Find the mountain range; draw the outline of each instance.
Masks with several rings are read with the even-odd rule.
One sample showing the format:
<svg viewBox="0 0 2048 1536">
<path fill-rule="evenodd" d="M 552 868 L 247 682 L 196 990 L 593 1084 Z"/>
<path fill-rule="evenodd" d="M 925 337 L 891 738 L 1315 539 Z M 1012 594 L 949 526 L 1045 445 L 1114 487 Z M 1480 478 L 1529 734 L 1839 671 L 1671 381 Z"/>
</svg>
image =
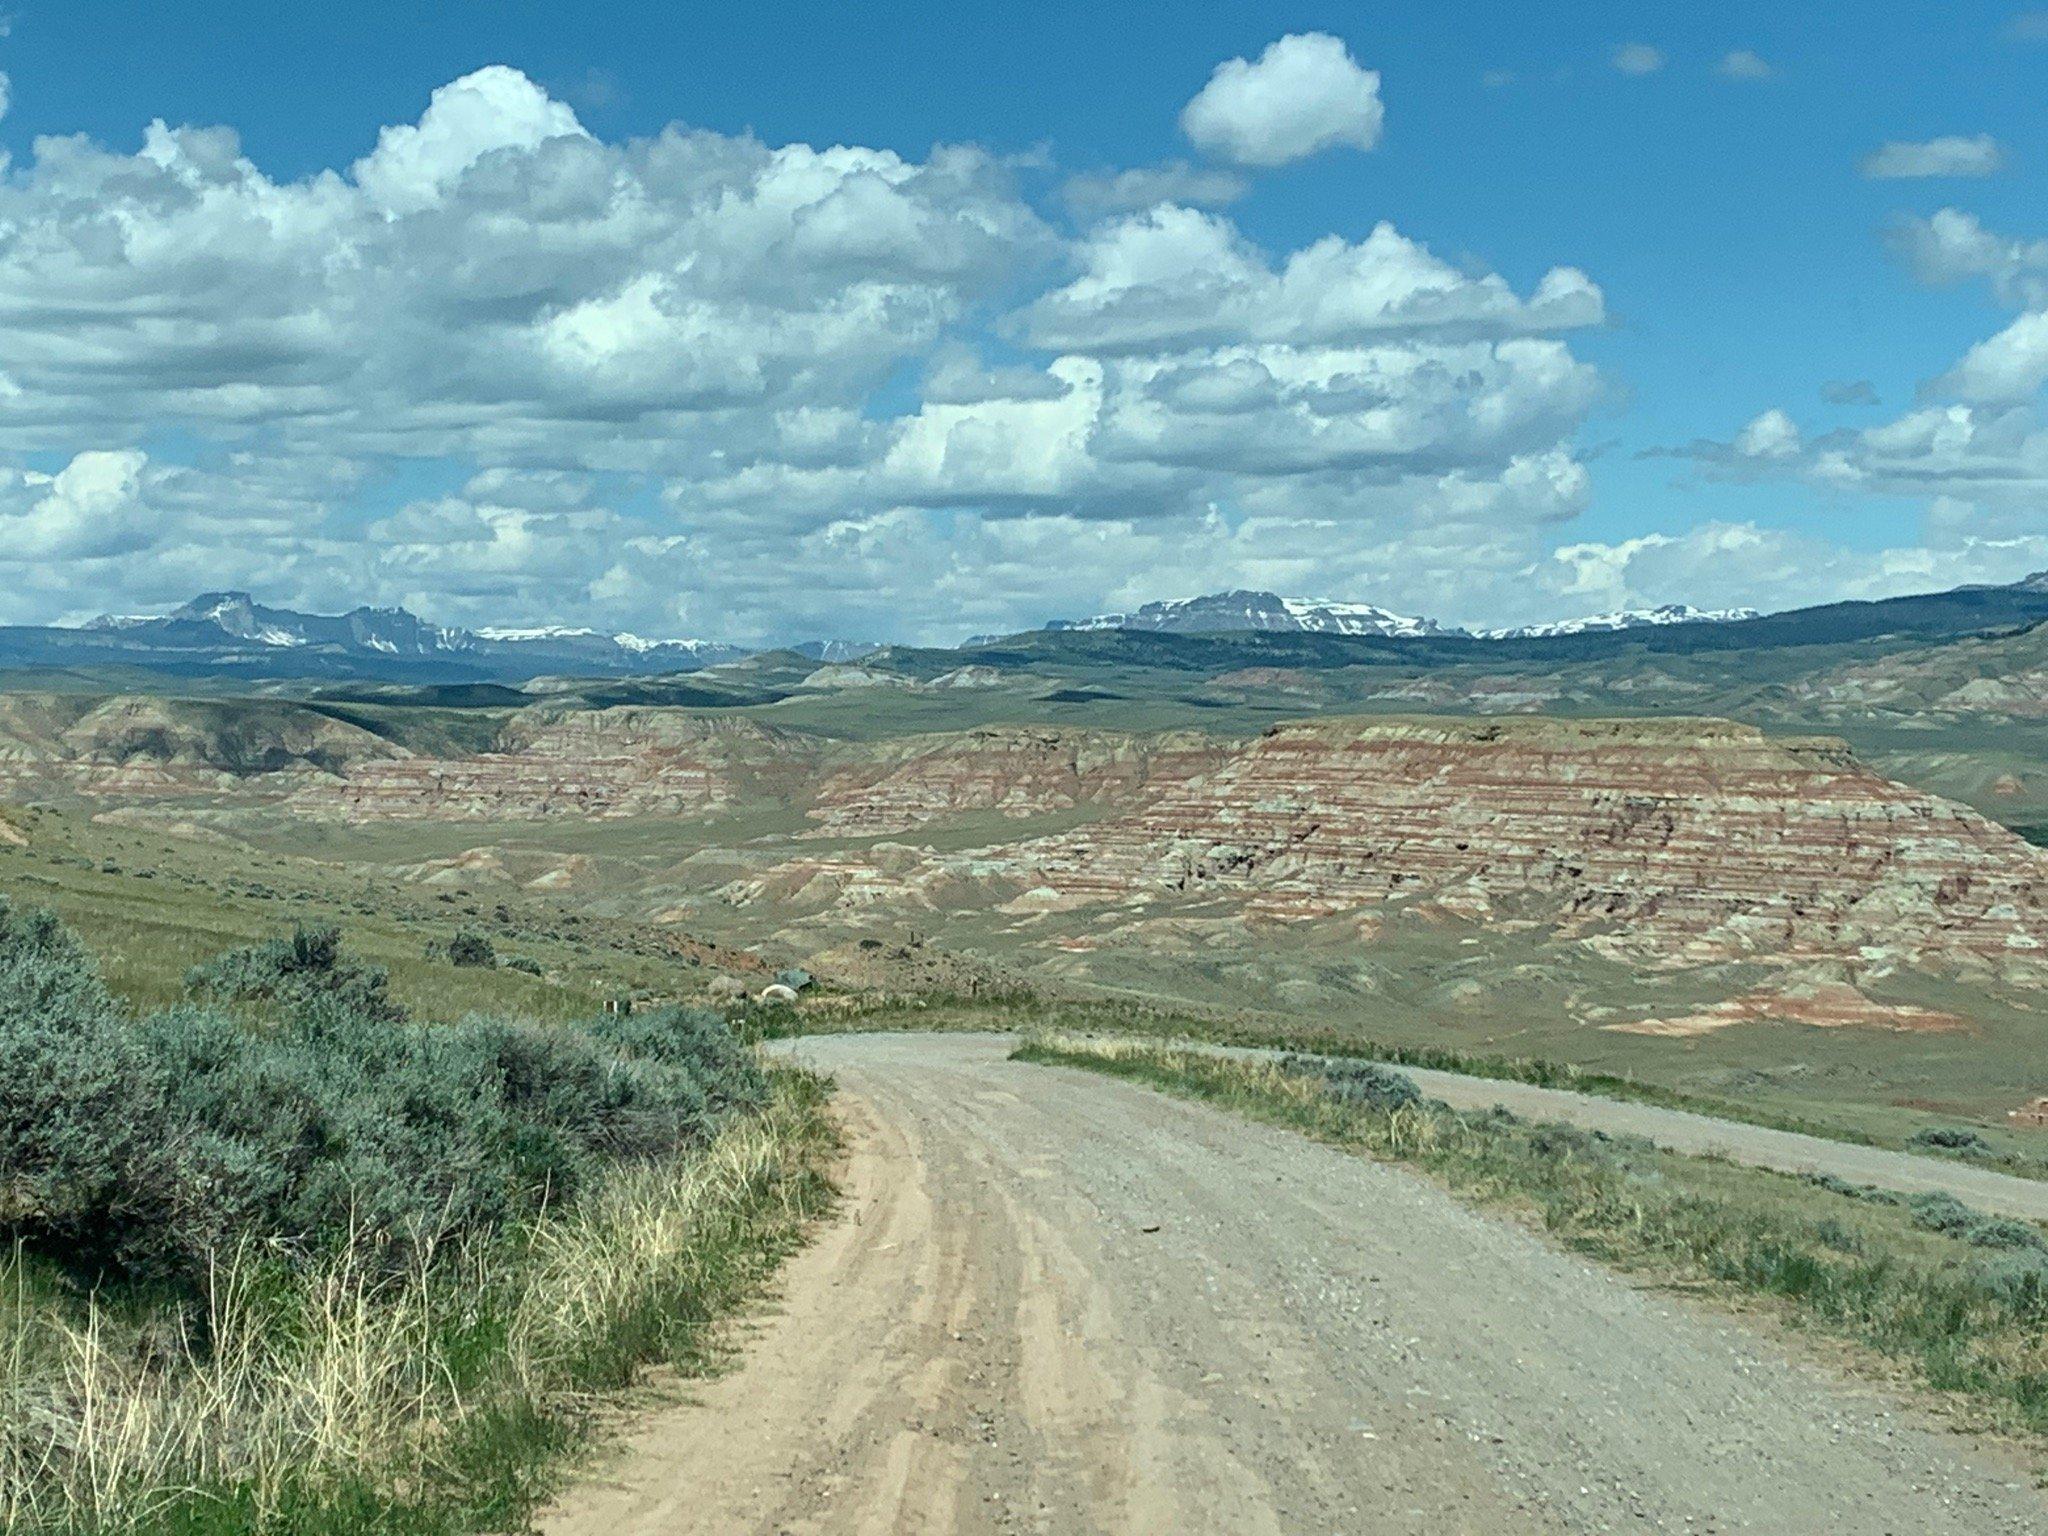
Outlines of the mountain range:
<svg viewBox="0 0 2048 1536">
<path fill-rule="evenodd" d="M 1253 631 L 1418 638 L 1444 635 L 1491 639 L 1539 638 L 1680 624 L 1733 622 L 1759 617 L 1756 608 L 1700 609 L 1684 603 L 1613 612 L 1519 627 L 1473 630 L 1444 625 L 1433 619 L 1401 614 L 1371 604 L 1284 596 L 1267 591 L 1239 589 L 1200 597 L 1150 602 L 1131 612 L 1108 613 L 1077 620 L 1054 620 L 1042 627 L 1048 632 L 1124 630 L 1187 634 Z"/>
<path fill-rule="evenodd" d="M 179 670 L 184 662 L 208 672 L 276 676 L 370 676 L 415 680 L 425 675 L 454 680 L 519 680 L 547 674 L 632 675 L 690 671 L 749 655 L 746 647 L 691 639 L 657 640 L 569 626 L 454 628 L 433 624 L 402 608 L 359 607 L 341 615 L 319 615 L 262 605 L 244 591 L 207 592 L 163 616 L 103 616 L 76 630 L 20 628 L 0 631 L 0 661 L 28 662 L 35 652 L 55 652 L 69 662 L 83 657 Z"/>
<path fill-rule="evenodd" d="M 416 684 L 521 683 L 545 676 L 643 678 L 701 671 L 759 654 L 759 649 L 704 639 L 657 639 L 569 626 L 453 628 L 434 624 L 402 608 L 359 607 L 341 615 L 319 615 L 263 605 L 243 591 L 205 593 L 165 615 L 102 617 L 80 627 L 0 626 L 0 666 L 30 670 L 127 668 L 222 679 L 348 679 Z M 1761 615 L 1749 609 L 1705 610 L 1682 604 L 1623 611 L 1509 629 L 1467 630 L 1361 603 L 1243 590 L 1145 604 L 1132 612 L 1050 622 L 1036 632 L 970 638 L 964 647 L 983 653 L 999 648 L 1086 647 L 1119 635 L 1168 637 L 1236 634 L 1335 646 L 1394 645 L 1422 660 L 1471 655 L 1471 647 L 1537 648 L 1566 660 L 1588 647 L 1645 646 L 1658 651 L 1730 651 L 1751 647 L 1845 642 L 1890 634 L 1932 637 L 1976 634 L 2048 621 L 2048 571 L 2008 586 L 1989 586 Z M 852 662 L 881 648 L 877 642 L 825 639 L 780 648 L 810 662 Z"/>
<path fill-rule="evenodd" d="M 1265 591 L 1235 590 L 1206 596 L 1150 602 L 1130 613 L 1109 613 L 1078 620 L 1053 620 L 1042 627 L 1049 632 L 1123 629 L 1172 633 L 1211 633 L 1247 630 L 1351 635 L 1422 636 L 1446 632 L 1433 620 L 1402 615 L 1371 604 L 1287 597 Z"/>
</svg>

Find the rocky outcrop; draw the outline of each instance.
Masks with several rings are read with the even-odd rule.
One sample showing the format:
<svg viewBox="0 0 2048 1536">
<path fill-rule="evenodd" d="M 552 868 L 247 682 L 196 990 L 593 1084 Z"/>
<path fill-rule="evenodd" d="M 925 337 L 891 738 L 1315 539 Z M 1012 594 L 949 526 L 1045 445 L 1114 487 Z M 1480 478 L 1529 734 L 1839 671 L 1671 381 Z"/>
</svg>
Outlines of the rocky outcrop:
<svg viewBox="0 0 2048 1536">
<path fill-rule="evenodd" d="M 0 795 L 59 786 L 135 801 L 232 791 L 243 804 L 255 783 L 298 815 L 339 820 L 518 820 L 767 813 L 766 826 L 812 839 L 802 856 L 774 838 L 703 851 L 675 873 L 679 897 L 823 917 L 835 909 L 971 915 L 1079 953 L 1105 942 L 1321 922 L 1322 943 L 1371 947 L 1397 919 L 1479 924 L 1566 943 L 1637 970 L 1755 963 L 1828 980 L 1804 991 L 1747 980 L 1724 1013 L 1663 1009 L 1663 1029 L 1680 1033 L 1763 1016 L 1866 1022 L 1854 989 L 1895 970 L 1935 969 L 1977 980 L 2048 985 L 2048 855 L 1965 808 L 1879 776 L 1832 739 L 1771 737 L 1750 726 L 1704 719 L 1349 718 L 1283 724 L 1252 740 L 1023 725 L 861 743 L 768 726 L 752 715 L 652 706 L 537 705 L 508 716 L 488 752 L 431 759 L 315 709 L 280 702 L 0 697 Z M 592 870 L 534 866 L 487 851 L 406 871 L 425 883 L 581 884 Z M 824 851 L 822 840 L 894 840 Z"/>
<path fill-rule="evenodd" d="M 1485 919 L 1504 901 L 1540 896 L 1563 930 L 1602 948 L 1677 964 L 1755 956 L 1775 962 L 1850 955 L 1866 966 L 1934 961 L 1964 969 L 2039 976 L 2048 960 L 2048 856 L 1967 809 L 1889 782 L 1863 768 L 1836 741 L 1770 739 L 1754 728 L 1715 721 L 1538 721 L 1346 720 L 1278 726 L 1220 769 L 1164 790 L 1137 811 L 1070 838 L 1042 841 L 1027 854 L 1045 885 L 1114 901 L 1136 891 L 1232 890 L 1257 914 L 1314 917 L 1386 900 L 1426 898 L 1463 915 Z"/>
<path fill-rule="evenodd" d="M 551 706 L 518 712 L 506 725 L 492 751 L 465 758 L 421 759 L 366 765 L 344 781 L 307 787 L 290 801 L 295 812 L 339 820 L 542 819 L 551 817 L 704 816 L 742 803 L 794 794 L 816 771 L 818 740 L 735 717 L 635 705 L 593 710 Z"/>
<path fill-rule="evenodd" d="M 868 688 L 911 689 L 915 686 L 914 680 L 901 674 L 879 668 L 850 663 L 830 663 L 813 670 L 801 680 L 800 687 L 817 690 L 834 690 Z"/>
<path fill-rule="evenodd" d="M 816 824 L 812 836 L 876 836 L 980 813 L 1020 819 L 1093 805 L 1118 810 L 1137 804 L 1155 782 L 1177 781 L 1221 762 L 1227 753 L 1211 738 L 1191 731 L 1153 736 L 1048 727 L 1002 727 L 855 744 L 769 727 L 740 716 L 634 706 L 592 711 L 552 705 L 513 716 L 490 751 L 466 758 L 414 759 L 365 765 L 343 781 L 307 786 L 290 803 L 302 814 L 335 819 L 542 819 L 550 817 L 707 816 L 743 807 L 802 809 Z"/>
<path fill-rule="evenodd" d="M 20 694 L 0 696 L 0 792 L 62 791 L 98 797 L 143 799 L 227 791 L 261 779 L 280 792 L 296 784 L 345 774 L 365 764 L 407 759 L 407 749 L 359 726 L 309 707 L 273 701 L 193 700 L 129 694 L 99 699 L 78 696 Z"/>
<path fill-rule="evenodd" d="M 1902 1032 L 1963 1032 L 1970 1026 L 1956 1014 L 1914 1005 L 1875 1000 L 1845 980 L 1808 980 L 1795 977 L 1780 985 L 1758 988 L 1686 1013 L 1609 1023 L 1600 1027 L 1611 1032 L 1682 1038 L 1697 1036 L 1740 1025 L 1762 1023 L 1791 1023 L 1817 1028 L 1883 1029 Z"/>
<path fill-rule="evenodd" d="M 962 854 L 794 861 L 757 884 L 790 899 L 931 906 L 980 897 L 1023 919 L 1095 905 L 1190 907 L 1279 923 L 1392 911 L 1554 932 L 1631 966 L 1686 968 L 1739 960 L 1794 967 L 1832 961 L 1858 977 L 1929 967 L 1984 980 L 2048 984 L 2048 855 L 1965 808 L 1884 780 L 1830 739 L 1774 739 L 1751 727 L 1708 720 L 1623 721 L 1352 719 L 1280 725 L 1216 763 L 1170 778 L 1156 773 L 1136 805 L 1070 833 Z M 1803 1000 L 1804 1012 L 1848 1014 L 1848 993 L 1834 989 Z"/>
<path fill-rule="evenodd" d="M 1228 750 L 1212 738 L 1191 731 L 1150 736 L 1041 727 L 996 727 L 888 742 L 830 772 L 818 789 L 810 815 L 824 835 L 890 834 L 972 812 L 991 812 L 1008 818 L 1023 818 L 1088 806 L 1135 806 L 1156 784 L 1176 782 L 1224 762 Z"/>
</svg>

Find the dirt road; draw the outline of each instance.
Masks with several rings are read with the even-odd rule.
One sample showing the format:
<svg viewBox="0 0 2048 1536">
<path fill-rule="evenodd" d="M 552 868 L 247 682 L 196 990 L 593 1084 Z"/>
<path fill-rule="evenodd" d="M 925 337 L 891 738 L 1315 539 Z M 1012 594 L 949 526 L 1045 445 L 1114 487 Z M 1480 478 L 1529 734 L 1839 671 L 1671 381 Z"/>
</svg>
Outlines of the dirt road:
<svg viewBox="0 0 2048 1536">
<path fill-rule="evenodd" d="M 638 1536 L 642 1533 L 1147 1532 L 1569 1532 L 1982 1533 L 2048 1529 L 2048 1505 L 2017 1463 L 1702 1307 L 1632 1286 L 1504 1221 L 1470 1212 L 1418 1177 L 1137 1087 L 1074 1071 L 1009 1063 L 1006 1039 L 900 1035 L 804 1041 L 797 1054 L 839 1076 L 856 1143 L 844 1211 L 786 1271 L 783 1299 L 756 1331 L 737 1370 L 647 1423 L 612 1463 L 541 1523 L 554 1536 Z"/>
<path fill-rule="evenodd" d="M 1736 1162 L 1794 1173 L 1823 1173 L 1904 1193 L 1947 1192 L 1986 1212 L 2048 1222 L 2048 1181 L 2016 1176 L 1945 1157 L 1896 1151 L 1715 1118 L 1687 1111 L 1547 1087 L 1402 1066 L 1425 1092 L 1460 1109 L 1484 1109 L 1498 1104 L 1530 1118 L 1561 1121 L 1614 1134 L 1637 1134 L 1677 1152 L 1717 1155 Z M 1217 1054 L 1274 1056 L 1282 1053 L 1216 1047 Z"/>
</svg>

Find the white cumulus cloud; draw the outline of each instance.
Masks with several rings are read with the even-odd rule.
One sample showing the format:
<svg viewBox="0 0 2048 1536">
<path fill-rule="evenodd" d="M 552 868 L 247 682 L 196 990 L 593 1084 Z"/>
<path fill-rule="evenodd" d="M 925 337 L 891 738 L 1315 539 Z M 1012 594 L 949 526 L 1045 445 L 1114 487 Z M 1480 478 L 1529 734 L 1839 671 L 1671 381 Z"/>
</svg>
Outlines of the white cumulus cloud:
<svg viewBox="0 0 2048 1536">
<path fill-rule="evenodd" d="M 1889 244 L 1921 281 L 1941 287 L 1975 279 L 1986 280 L 1999 301 L 2018 306 L 2048 305 L 2048 239 L 2025 240 L 1995 234 L 1971 213 L 1947 206 L 1926 218 L 1903 218 L 1888 232 Z"/>
<path fill-rule="evenodd" d="M 327 609 L 398 602 L 451 624 L 559 622 L 762 641 L 828 631 L 946 640 L 1175 588 L 1327 585 L 1434 612 L 1480 618 L 1592 494 L 1574 442 L 1605 386 L 1569 333 L 1605 321 L 1600 287 L 1568 265 L 1518 287 L 1474 261 L 1444 259 L 1389 224 L 1271 252 L 1215 209 L 1245 186 L 1236 168 L 1378 137 L 1378 83 L 1335 40 L 1305 35 L 1219 73 L 1196 120 L 1225 164 L 1114 168 L 1064 189 L 1086 230 L 1070 237 L 1038 214 L 1003 160 L 968 145 L 916 157 L 855 145 L 778 144 L 680 126 L 609 142 L 516 70 L 492 66 L 446 85 L 356 163 L 289 179 L 266 173 L 229 128 L 150 125 L 131 149 L 46 137 L 0 181 L 0 582 L 9 619 L 166 607 L 201 589 L 245 585 L 273 601 Z M 399 499 L 411 466 L 448 491 Z"/>
<path fill-rule="evenodd" d="M 1743 81 L 1761 81 L 1773 78 L 1778 72 L 1776 67 L 1752 49 L 1735 49 L 1724 54 L 1716 66 L 1717 72 L 1725 78 Z"/>
<path fill-rule="evenodd" d="M 1642 76 L 1654 73 L 1662 69 L 1666 61 L 1663 51 L 1655 46 L 1640 42 L 1629 42 L 1615 46 L 1610 55 L 1610 62 L 1615 69 L 1624 74 L 1635 76 Z"/>
<path fill-rule="evenodd" d="M 488 66 L 435 90 L 418 124 L 384 127 L 374 152 L 356 164 L 353 178 L 379 206 L 395 212 L 409 212 L 431 205 L 461 175 L 489 153 L 500 150 L 532 150 L 553 137 L 583 137 L 583 130 L 571 108 L 553 99 L 519 71 L 503 66 Z"/>
<path fill-rule="evenodd" d="M 1080 243 L 1077 277 L 1026 306 L 1019 317 L 1019 333 L 1040 347 L 1107 352 L 1243 341 L 1331 344 L 1404 333 L 1515 335 L 1596 325 L 1605 317 L 1601 290 L 1581 271 L 1568 267 L 1552 268 L 1525 299 L 1496 274 L 1473 275 L 1446 262 L 1383 221 L 1360 243 L 1329 235 L 1275 265 L 1225 218 L 1169 205 L 1102 226 Z"/>
<path fill-rule="evenodd" d="M 2001 331 L 1971 347 L 1951 370 L 1934 383 L 1937 390 L 1973 402 L 1994 404 L 2023 402 L 2037 394 L 2048 380 L 2048 311 L 2023 314 Z"/>
<path fill-rule="evenodd" d="M 1864 158 L 1860 166 L 1863 176 L 1874 179 L 1913 179 L 1947 177 L 1981 178 L 1995 174 L 2004 164 L 2004 150 L 1990 134 L 1980 134 L 1971 136 L 1949 135 L 1922 141 L 1889 141 Z"/>
<path fill-rule="evenodd" d="M 1378 72 L 1359 67 L 1341 39 L 1324 33 L 1290 34 L 1269 45 L 1255 62 L 1238 57 L 1218 65 L 1207 84 L 1184 108 L 1179 122 L 1188 139 L 1205 153 L 1235 164 L 1260 168 L 1280 166 L 1337 146 L 1369 150 L 1379 142 L 1384 116 Z"/>
<path fill-rule="evenodd" d="M 1784 459 L 1796 454 L 1801 446 L 1801 435 L 1796 425 L 1783 410 L 1774 408 L 1759 415 L 1746 425 L 1736 438 L 1734 443 L 1735 451 L 1748 459 Z"/>
</svg>

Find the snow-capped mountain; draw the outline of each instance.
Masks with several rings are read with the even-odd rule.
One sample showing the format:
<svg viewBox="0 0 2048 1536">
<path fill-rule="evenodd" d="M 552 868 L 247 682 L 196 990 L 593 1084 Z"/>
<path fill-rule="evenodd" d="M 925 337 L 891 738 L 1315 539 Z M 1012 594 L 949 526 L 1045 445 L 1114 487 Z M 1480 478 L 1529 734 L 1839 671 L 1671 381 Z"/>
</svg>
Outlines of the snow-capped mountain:
<svg viewBox="0 0 2048 1536">
<path fill-rule="evenodd" d="M 628 632 L 608 633 L 587 627 L 550 625 L 525 627 L 489 626 L 472 631 L 475 638 L 493 645 L 518 649 L 523 653 L 555 652 L 587 661 L 611 659 L 636 663 L 622 669 L 634 671 L 694 670 L 748 654 L 744 648 L 704 639 L 651 639 Z"/>
<path fill-rule="evenodd" d="M 1487 640 L 1542 638 L 1685 624 L 1723 623 L 1759 617 L 1757 609 L 1704 609 L 1681 603 L 1592 615 L 1534 625 L 1472 630 L 1442 624 L 1432 619 L 1400 614 L 1369 603 L 1283 596 L 1262 590 L 1235 590 L 1198 597 L 1151 602 L 1131 612 L 1106 613 L 1078 620 L 1054 620 L 1043 626 L 1046 631 L 1140 630 L 1176 633 L 1259 631 L 1407 638 L 1469 638 Z M 970 648 L 995 642 L 999 636 L 974 636 L 964 643 Z"/>
<path fill-rule="evenodd" d="M 1447 633 L 1436 621 L 1395 613 L 1371 604 L 1281 596 L 1267 591 L 1239 590 L 1205 596 L 1148 603 L 1133 612 L 1104 614 L 1073 621 L 1054 620 L 1044 627 L 1055 632 L 1126 629 L 1178 633 L 1264 631 L 1416 637 Z"/>
<path fill-rule="evenodd" d="M 1646 609 L 1626 610 L 1518 627 L 1473 631 L 1478 637 L 1488 639 L 1545 638 L 1595 632 L 1607 632 L 1682 624 L 1735 622 L 1759 617 L 1759 610 L 1752 608 L 1702 609 L 1686 604 L 1668 604 Z"/>
<path fill-rule="evenodd" d="M 100 650 L 149 654 L 160 661 L 175 655 L 216 669 L 318 675 L 367 671 L 448 678 L 522 679 L 548 673 L 648 675 L 695 670 L 750 654 L 744 647 L 693 639 L 654 639 L 569 626 L 490 626 L 472 630 L 435 625 L 401 608 L 360 607 L 342 615 L 316 615 L 261 605 L 244 591 L 209 592 L 162 616 L 106 615 L 71 633 L 101 637 Z"/>
<path fill-rule="evenodd" d="M 343 615 L 315 615 L 257 604 L 247 592 L 223 591 L 204 594 L 160 617 L 104 616 L 87 628 L 115 631 L 133 640 L 151 639 L 169 644 L 218 643 L 222 637 L 274 648 L 326 646 L 396 655 L 416 656 L 475 650 L 476 638 L 465 631 L 446 629 L 426 622 L 402 608 L 359 607 Z"/>
</svg>

